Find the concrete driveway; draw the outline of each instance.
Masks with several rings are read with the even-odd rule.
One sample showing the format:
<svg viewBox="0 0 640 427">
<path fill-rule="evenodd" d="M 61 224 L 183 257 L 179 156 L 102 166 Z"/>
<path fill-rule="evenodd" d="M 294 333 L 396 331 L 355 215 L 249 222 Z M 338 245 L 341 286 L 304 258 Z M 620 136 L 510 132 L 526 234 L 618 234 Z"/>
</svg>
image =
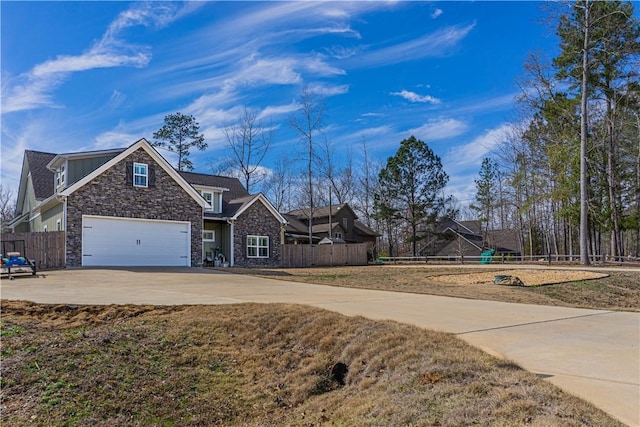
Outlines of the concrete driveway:
<svg viewBox="0 0 640 427">
<path fill-rule="evenodd" d="M 251 277 L 200 269 L 83 269 L 46 272 L 35 277 L 26 276 L 12 281 L 3 279 L 0 285 L 0 298 L 10 300 L 27 300 L 42 303 L 93 304 L 146 304 L 165 305 L 188 304 L 279 303 L 305 304 L 338 312 L 349 316 L 360 315 L 373 319 L 388 319 L 455 334 L 469 343 L 497 356 L 512 360 L 567 391 L 591 402 L 628 425 L 640 427 L 640 313 L 617 312 L 482 301 L 423 295 L 322 286 Z"/>
</svg>

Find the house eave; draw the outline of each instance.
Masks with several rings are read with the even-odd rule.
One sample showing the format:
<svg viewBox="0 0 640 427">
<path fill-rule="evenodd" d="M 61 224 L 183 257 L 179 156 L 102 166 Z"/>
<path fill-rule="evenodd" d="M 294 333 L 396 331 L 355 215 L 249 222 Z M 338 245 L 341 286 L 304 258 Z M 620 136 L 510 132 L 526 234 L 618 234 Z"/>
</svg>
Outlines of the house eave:
<svg viewBox="0 0 640 427">
<path fill-rule="evenodd" d="M 146 139 L 142 138 L 101 166 L 80 180 L 58 193 L 63 196 L 69 196 L 82 187 L 136 151 L 141 148 L 152 157 L 155 162 L 181 186 L 203 209 L 210 209 L 211 205 L 205 201 L 195 188 L 190 184 L 150 145 Z"/>
<path fill-rule="evenodd" d="M 287 221 L 271 204 L 262 193 L 259 193 L 251 200 L 243 205 L 234 215 L 231 219 L 233 220 L 237 220 L 239 216 L 247 210 L 251 206 L 257 201 L 260 200 L 263 204 L 282 225 L 286 225 Z"/>
<path fill-rule="evenodd" d="M 85 159 L 104 156 L 114 154 L 112 155 L 117 155 L 121 153 L 127 149 L 122 148 L 117 149 L 101 150 L 94 151 L 73 153 L 65 153 L 56 155 L 46 166 L 50 171 L 55 172 L 58 167 L 63 163 L 68 160 L 79 159 Z"/>
</svg>

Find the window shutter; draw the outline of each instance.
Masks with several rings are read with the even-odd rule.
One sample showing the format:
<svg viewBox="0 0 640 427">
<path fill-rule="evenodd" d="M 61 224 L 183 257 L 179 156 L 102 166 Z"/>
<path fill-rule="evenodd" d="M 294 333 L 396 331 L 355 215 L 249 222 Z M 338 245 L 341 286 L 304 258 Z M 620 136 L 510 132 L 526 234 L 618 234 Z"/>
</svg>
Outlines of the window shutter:
<svg viewBox="0 0 640 427">
<path fill-rule="evenodd" d="M 155 166 L 150 164 L 148 166 L 148 187 L 153 188 L 155 188 L 155 180 L 156 176 L 155 171 Z"/>
<path fill-rule="evenodd" d="M 133 184 L 133 162 L 131 161 L 127 161 L 126 164 L 126 179 L 125 183 L 132 186 Z"/>
</svg>

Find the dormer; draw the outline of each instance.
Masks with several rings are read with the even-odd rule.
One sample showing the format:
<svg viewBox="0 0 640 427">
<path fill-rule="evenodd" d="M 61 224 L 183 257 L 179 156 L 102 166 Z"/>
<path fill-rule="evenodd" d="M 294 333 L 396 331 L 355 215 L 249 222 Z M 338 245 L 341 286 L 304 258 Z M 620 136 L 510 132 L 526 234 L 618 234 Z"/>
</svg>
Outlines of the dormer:
<svg viewBox="0 0 640 427">
<path fill-rule="evenodd" d="M 66 187 L 66 162 L 62 164 L 59 167 L 53 171 L 54 173 L 55 178 L 54 187 L 55 191 L 57 192 Z"/>
<path fill-rule="evenodd" d="M 223 193 L 226 191 L 230 191 L 226 188 L 205 186 L 199 185 L 194 185 L 194 188 L 200 193 L 204 200 L 208 202 L 211 206 L 211 208 L 205 210 L 206 213 L 212 213 L 217 214 L 222 213 L 223 209 Z"/>
<path fill-rule="evenodd" d="M 102 150 L 76 153 L 58 154 L 47 164 L 47 169 L 54 173 L 54 191 L 58 192 L 63 190 L 86 176 L 125 150 L 123 149 L 112 149 L 110 150 Z"/>
</svg>

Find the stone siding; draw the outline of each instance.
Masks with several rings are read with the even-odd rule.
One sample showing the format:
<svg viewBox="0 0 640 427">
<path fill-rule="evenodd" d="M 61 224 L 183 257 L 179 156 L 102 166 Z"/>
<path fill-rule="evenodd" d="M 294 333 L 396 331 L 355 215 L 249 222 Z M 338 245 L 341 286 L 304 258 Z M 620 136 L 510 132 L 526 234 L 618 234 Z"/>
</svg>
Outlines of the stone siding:
<svg viewBox="0 0 640 427">
<path fill-rule="evenodd" d="M 95 215 L 132 218 L 183 221 L 189 221 L 191 225 L 191 266 L 202 266 L 202 208 L 161 166 L 157 164 L 144 149 L 139 149 L 79 189 L 67 198 L 67 241 L 66 258 L 68 266 L 75 267 L 82 265 L 82 215 Z M 155 166 L 155 188 L 134 187 L 126 182 L 127 177 L 126 166 L 127 160 Z"/>
<path fill-rule="evenodd" d="M 234 252 L 235 266 L 244 267 L 277 267 L 281 266 L 281 224 L 261 201 L 256 201 L 239 217 L 234 226 Z M 247 235 L 269 236 L 269 258 L 247 258 Z"/>
</svg>

